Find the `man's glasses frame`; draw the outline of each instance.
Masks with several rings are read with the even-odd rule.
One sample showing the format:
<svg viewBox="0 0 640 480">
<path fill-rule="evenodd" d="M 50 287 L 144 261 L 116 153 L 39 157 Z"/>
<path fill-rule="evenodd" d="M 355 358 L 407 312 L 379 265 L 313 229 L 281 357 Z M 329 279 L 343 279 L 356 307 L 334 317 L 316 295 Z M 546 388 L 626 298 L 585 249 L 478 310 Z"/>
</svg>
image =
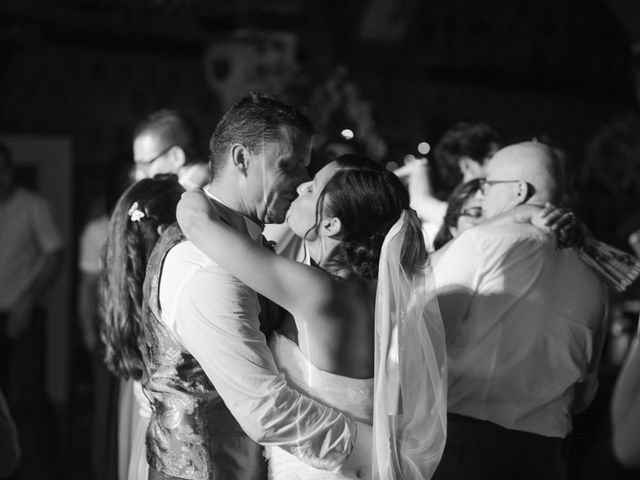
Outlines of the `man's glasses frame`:
<svg viewBox="0 0 640 480">
<path fill-rule="evenodd" d="M 149 166 L 161 157 L 169 152 L 175 145 L 171 145 L 161 151 L 156 155 L 150 159 L 146 160 L 141 160 L 135 159 L 135 163 L 138 165 L 145 166 Z"/>
</svg>

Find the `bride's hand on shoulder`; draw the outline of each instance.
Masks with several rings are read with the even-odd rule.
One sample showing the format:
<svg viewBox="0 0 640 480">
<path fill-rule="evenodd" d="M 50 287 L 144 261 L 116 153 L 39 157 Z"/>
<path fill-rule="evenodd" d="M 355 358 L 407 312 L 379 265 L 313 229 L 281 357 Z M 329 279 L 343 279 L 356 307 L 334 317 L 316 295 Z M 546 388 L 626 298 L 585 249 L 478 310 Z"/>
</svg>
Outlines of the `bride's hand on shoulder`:
<svg viewBox="0 0 640 480">
<path fill-rule="evenodd" d="M 176 214 L 176 218 L 180 227 L 188 237 L 188 231 L 190 231 L 203 221 L 210 220 L 215 221 L 219 219 L 219 215 L 215 205 L 211 202 L 202 189 L 190 189 L 183 193 L 180 200 L 177 205 Z"/>
<path fill-rule="evenodd" d="M 512 216 L 514 221 L 521 224 L 530 223 L 538 228 L 547 231 L 551 230 L 544 219 L 547 213 L 547 208 L 532 204 L 521 204 L 512 209 Z"/>
<path fill-rule="evenodd" d="M 556 206 L 550 203 L 546 203 L 545 206 L 531 217 L 531 223 L 535 226 L 546 231 L 550 231 L 556 235 L 558 242 L 558 247 L 562 248 L 581 247 L 584 243 L 586 227 L 582 221 L 570 209 Z"/>
</svg>

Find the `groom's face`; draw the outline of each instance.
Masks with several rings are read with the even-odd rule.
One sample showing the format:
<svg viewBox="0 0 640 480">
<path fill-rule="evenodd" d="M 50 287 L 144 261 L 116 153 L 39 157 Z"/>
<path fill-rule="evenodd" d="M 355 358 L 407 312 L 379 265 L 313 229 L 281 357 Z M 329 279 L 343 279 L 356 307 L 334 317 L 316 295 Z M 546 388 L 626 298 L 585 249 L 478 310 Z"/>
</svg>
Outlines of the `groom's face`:
<svg viewBox="0 0 640 480">
<path fill-rule="evenodd" d="M 307 167 L 310 161 L 312 141 L 311 136 L 293 127 L 281 126 L 282 135 L 279 140 L 265 142 L 261 151 L 256 152 L 257 161 L 253 162 L 254 183 L 253 189 L 257 194 L 255 198 L 256 206 L 256 216 L 264 223 L 283 223 L 286 213 L 291 203 L 297 196 L 297 186 L 308 179 Z"/>
</svg>

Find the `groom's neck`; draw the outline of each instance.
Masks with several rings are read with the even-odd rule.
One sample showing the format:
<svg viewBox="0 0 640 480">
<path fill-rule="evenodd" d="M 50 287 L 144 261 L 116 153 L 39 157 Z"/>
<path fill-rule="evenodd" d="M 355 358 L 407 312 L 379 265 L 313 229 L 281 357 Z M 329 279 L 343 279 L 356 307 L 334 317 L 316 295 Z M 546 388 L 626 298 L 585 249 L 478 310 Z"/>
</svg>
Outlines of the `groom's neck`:
<svg viewBox="0 0 640 480">
<path fill-rule="evenodd" d="M 253 219 L 253 212 L 249 209 L 245 199 L 235 182 L 221 178 L 216 181 L 214 180 L 204 187 L 207 192 L 208 192 L 228 207 L 242 215 Z"/>
</svg>

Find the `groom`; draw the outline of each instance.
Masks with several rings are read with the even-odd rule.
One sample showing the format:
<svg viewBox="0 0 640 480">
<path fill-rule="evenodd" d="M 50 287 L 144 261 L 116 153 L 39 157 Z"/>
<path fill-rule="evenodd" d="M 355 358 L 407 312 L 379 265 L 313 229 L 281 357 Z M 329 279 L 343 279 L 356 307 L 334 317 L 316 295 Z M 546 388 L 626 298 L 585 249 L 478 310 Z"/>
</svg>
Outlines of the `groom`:
<svg viewBox="0 0 640 480">
<path fill-rule="evenodd" d="M 150 479 L 264 479 L 264 462 L 259 444 L 280 447 L 316 467 L 361 476 L 368 468 L 367 427 L 353 422 L 337 411 L 316 402 L 288 387 L 282 374 L 278 372 L 258 320 L 260 309 L 258 295 L 207 258 L 173 225 L 162 235 L 149 260 L 144 290 L 145 342 L 141 345 L 145 361 L 144 389 L 154 408 L 147 435 L 147 457 L 150 467 Z M 213 179 L 205 190 L 215 202 L 222 219 L 258 243 L 265 223 L 281 223 L 300 183 L 306 179 L 314 129 L 307 118 L 292 108 L 267 97 L 251 94 L 230 109 L 216 127 L 210 142 L 210 163 Z"/>
</svg>

